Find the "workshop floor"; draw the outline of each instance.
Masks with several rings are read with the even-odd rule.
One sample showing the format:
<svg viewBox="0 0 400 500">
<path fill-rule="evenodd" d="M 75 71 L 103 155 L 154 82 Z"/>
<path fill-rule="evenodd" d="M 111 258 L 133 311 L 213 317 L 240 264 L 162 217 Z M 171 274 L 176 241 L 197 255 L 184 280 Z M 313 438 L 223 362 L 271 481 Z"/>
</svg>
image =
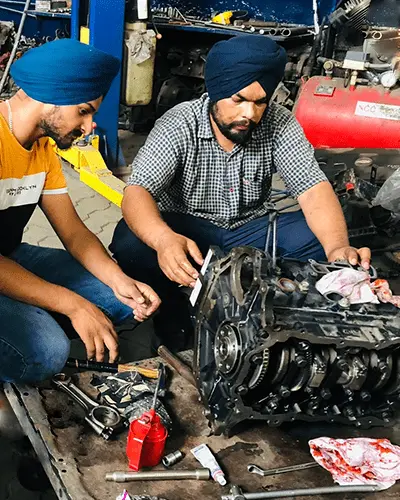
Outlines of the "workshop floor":
<svg viewBox="0 0 400 500">
<path fill-rule="evenodd" d="M 65 170 L 70 195 L 80 216 L 87 226 L 96 234 L 106 247 L 110 243 L 115 226 L 121 216 L 120 209 L 79 181 L 79 176 L 72 168 L 67 166 Z M 16 476 L 17 467 L 22 457 L 29 455 L 29 449 L 24 442 L 12 445 L 2 437 L 0 431 L 0 500 L 55 500 L 56 496 L 52 490 L 45 493 L 41 493 L 29 491 L 21 486 Z M 120 350 L 124 361 L 140 359 L 150 356 L 151 322 L 137 328 L 133 331 L 127 330 L 120 333 Z M 24 234 L 24 241 L 35 245 L 60 248 L 64 248 L 41 211 L 37 208 Z M 121 140 L 127 163 L 131 162 L 138 149 L 144 140 L 144 136 L 135 136 L 128 132 L 122 132 Z M 82 343 L 78 340 L 73 342 L 71 354 L 77 357 L 83 357 L 85 352 Z"/>
</svg>

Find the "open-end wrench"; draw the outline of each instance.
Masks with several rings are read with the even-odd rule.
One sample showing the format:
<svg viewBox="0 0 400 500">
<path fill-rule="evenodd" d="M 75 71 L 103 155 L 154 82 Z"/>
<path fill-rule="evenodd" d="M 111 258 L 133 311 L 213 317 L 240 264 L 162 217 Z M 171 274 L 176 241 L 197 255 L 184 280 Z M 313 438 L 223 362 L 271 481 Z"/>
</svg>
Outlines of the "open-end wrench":
<svg viewBox="0 0 400 500">
<path fill-rule="evenodd" d="M 289 472 L 302 470 L 317 467 L 320 465 L 315 461 L 291 466 L 284 467 L 265 470 L 261 468 L 254 464 L 249 464 L 247 468 L 249 472 L 263 476 L 268 476 L 285 473 Z"/>
<path fill-rule="evenodd" d="M 85 420 L 94 430 L 97 434 L 107 440 L 108 440 L 117 428 L 124 422 L 121 416 L 117 410 L 111 407 L 105 405 L 101 405 L 93 400 L 82 391 L 74 384 L 72 382 L 70 377 L 63 373 L 55 374 L 52 380 L 55 386 L 67 394 L 79 404 L 85 411 Z"/>
</svg>

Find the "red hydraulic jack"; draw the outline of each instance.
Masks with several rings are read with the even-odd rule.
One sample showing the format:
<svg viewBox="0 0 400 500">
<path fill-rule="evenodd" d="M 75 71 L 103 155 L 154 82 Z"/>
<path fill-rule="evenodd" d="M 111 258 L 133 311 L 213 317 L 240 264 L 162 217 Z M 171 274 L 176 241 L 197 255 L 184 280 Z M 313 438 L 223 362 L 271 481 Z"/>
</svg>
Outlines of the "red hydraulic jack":
<svg viewBox="0 0 400 500">
<path fill-rule="evenodd" d="M 156 413 L 157 398 L 161 382 L 165 377 L 165 369 L 164 365 L 160 363 L 159 368 L 159 375 L 153 401 L 152 408 L 130 424 L 126 452 L 128 459 L 130 469 L 137 471 L 144 467 L 152 467 L 158 465 L 161 461 L 164 451 L 167 434 L 167 430 L 163 425 L 160 418 Z"/>
</svg>

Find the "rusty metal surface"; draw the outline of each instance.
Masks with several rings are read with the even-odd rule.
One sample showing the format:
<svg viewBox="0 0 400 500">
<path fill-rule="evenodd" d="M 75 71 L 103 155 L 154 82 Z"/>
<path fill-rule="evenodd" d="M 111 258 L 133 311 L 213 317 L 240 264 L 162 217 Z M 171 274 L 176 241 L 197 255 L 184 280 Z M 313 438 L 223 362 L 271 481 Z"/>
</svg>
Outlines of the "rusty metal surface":
<svg viewBox="0 0 400 500">
<path fill-rule="evenodd" d="M 40 458 L 60 499 L 77 500 L 113 500 L 126 488 L 130 494 L 149 494 L 171 500 L 218 499 L 229 491 L 229 487 L 222 488 L 213 481 L 180 481 L 119 483 L 106 483 L 104 477 L 106 473 L 118 470 L 128 470 L 125 454 L 126 433 L 119 436 L 116 441 L 106 442 L 95 435 L 83 422 L 83 412 L 77 405 L 70 401 L 66 395 L 47 388 L 36 390 L 29 388 L 8 386 L 6 391 L 12 391 L 14 402 L 18 402 L 25 415 L 24 429 L 30 429 L 30 437 L 36 449 L 40 448 Z M 244 491 L 250 492 L 275 489 L 316 487 L 333 485 L 330 474 L 319 468 L 295 472 L 279 476 L 261 477 L 248 473 L 246 464 L 255 463 L 265 469 L 296 464 L 310 461 L 307 443 L 308 439 L 321 436 L 342 437 L 368 436 L 389 438 L 393 443 L 400 444 L 400 421 L 390 428 L 361 431 L 353 428 L 325 425 L 312 425 L 299 422 L 277 428 L 270 428 L 262 423 L 250 422 L 235 430 L 237 434 L 229 438 L 218 436 L 209 436 L 209 430 L 196 389 L 180 377 L 170 372 L 170 392 L 164 400 L 173 418 L 174 428 L 167 442 L 166 453 L 181 449 L 187 456 L 172 469 L 191 469 L 200 466 L 190 454 L 190 448 L 203 442 L 207 443 L 216 455 L 226 474 L 228 481 L 240 485 Z M 356 497 L 384 500 L 400 497 L 400 484 L 384 492 Z M 93 396 L 95 391 L 89 385 L 91 373 L 83 373 L 74 378 L 78 385 Z M 331 500 L 355 499 L 355 496 L 330 495 Z M 140 364 L 155 367 L 158 362 L 157 358 Z M 322 500 L 323 497 L 309 497 Z"/>
</svg>

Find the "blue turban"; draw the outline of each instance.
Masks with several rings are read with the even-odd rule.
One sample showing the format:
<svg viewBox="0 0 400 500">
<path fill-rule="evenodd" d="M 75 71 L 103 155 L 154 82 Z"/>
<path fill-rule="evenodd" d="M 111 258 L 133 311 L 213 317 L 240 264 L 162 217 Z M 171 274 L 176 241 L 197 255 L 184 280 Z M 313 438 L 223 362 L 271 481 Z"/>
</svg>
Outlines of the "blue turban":
<svg viewBox="0 0 400 500">
<path fill-rule="evenodd" d="M 209 52 L 206 62 L 205 71 L 205 77 L 206 87 L 210 98 L 213 102 L 230 97 L 244 88 L 257 81 L 265 91 L 269 100 L 283 76 L 286 63 L 286 51 L 272 39 L 266 36 L 249 34 L 236 36 L 227 40 L 216 43 Z"/>
<path fill-rule="evenodd" d="M 11 74 L 15 82 L 31 98 L 44 103 L 58 105 L 75 105 L 94 100 L 106 94 L 113 80 L 119 71 L 120 63 L 117 58 L 95 48 L 72 39 L 59 39 L 30 50 L 11 66 Z"/>
</svg>

